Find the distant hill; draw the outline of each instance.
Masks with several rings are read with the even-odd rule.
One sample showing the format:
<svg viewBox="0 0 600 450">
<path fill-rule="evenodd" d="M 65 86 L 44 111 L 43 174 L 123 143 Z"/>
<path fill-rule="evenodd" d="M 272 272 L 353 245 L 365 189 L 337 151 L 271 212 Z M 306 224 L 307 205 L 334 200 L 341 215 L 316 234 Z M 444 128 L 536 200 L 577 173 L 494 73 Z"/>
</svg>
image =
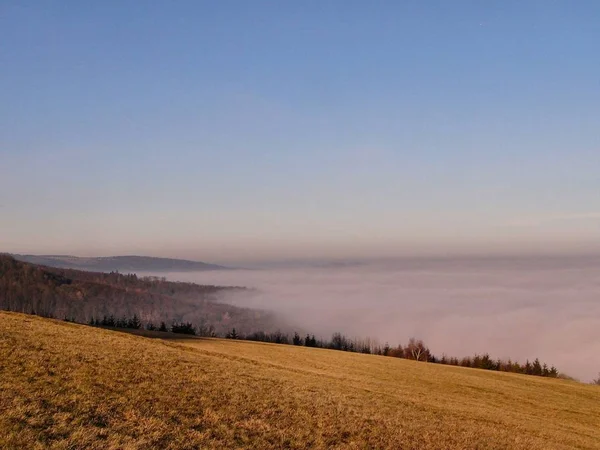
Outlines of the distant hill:
<svg viewBox="0 0 600 450">
<path fill-rule="evenodd" d="M 271 312 L 239 307 L 223 303 L 227 295 L 244 292 L 246 288 L 205 285 L 167 281 L 163 278 L 153 277 L 141 277 L 131 274 L 93 272 L 42 266 L 19 261 L 8 255 L 0 255 L 0 309 L 34 314 L 86 323 L 92 319 L 100 319 L 104 316 L 131 317 L 135 314 L 145 324 L 151 322 L 158 325 L 162 320 L 168 324 L 175 322 L 190 322 L 197 326 L 212 327 L 218 333 L 223 334 L 234 327 L 241 332 L 249 332 L 273 329 L 275 320 Z"/>
<path fill-rule="evenodd" d="M 128 273 L 133 272 L 175 272 L 192 271 L 223 270 L 228 268 L 222 266 L 196 261 L 177 259 L 140 256 L 83 257 L 79 257 L 64 255 L 22 255 L 14 254 L 14 258 L 21 261 L 50 267 L 76 269 L 103 272 L 119 271 Z"/>
</svg>

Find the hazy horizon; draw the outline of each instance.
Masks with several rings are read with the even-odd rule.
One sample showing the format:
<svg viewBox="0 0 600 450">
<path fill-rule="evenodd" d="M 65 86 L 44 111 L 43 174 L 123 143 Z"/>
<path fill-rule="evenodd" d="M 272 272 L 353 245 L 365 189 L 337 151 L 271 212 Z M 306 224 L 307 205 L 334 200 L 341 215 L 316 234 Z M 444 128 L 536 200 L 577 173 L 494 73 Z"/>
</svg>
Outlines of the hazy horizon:
<svg viewBox="0 0 600 450">
<path fill-rule="evenodd" d="M 339 257 L 328 255 L 300 256 L 263 258 L 252 255 L 247 258 L 229 259 L 223 258 L 223 254 L 215 255 L 215 258 L 206 258 L 195 253 L 168 252 L 160 254 L 152 254 L 148 252 L 134 253 L 112 253 L 108 252 L 92 253 L 83 252 L 79 253 L 60 252 L 54 253 L 11 251 L 0 249 L 0 253 L 46 257 L 104 258 L 111 257 L 141 257 L 175 259 L 215 264 L 231 268 L 265 269 L 276 268 L 317 267 L 329 267 L 377 264 L 413 263 L 417 265 L 421 262 L 447 262 L 451 261 L 462 262 L 491 261 L 511 263 L 530 262 L 534 261 L 542 265 L 551 265 L 556 262 L 567 263 L 571 261 L 581 262 L 589 259 L 594 260 L 600 258 L 600 249 L 590 248 L 584 250 L 559 252 L 554 248 L 538 251 L 515 251 L 509 248 L 503 252 L 499 251 L 491 252 L 443 252 L 439 251 L 406 253 L 381 256 L 357 256 Z"/>
<path fill-rule="evenodd" d="M 459 357 L 488 352 L 494 358 L 509 358 L 523 362 L 537 357 L 569 375 L 588 381 L 597 375 L 599 368 L 593 356 L 600 352 L 600 301 L 600 257 L 562 259 L 490 260 L 422 259 L 337 267 L 294 267 L 257 270 L 217 271 L 158 274 L 172 280 L 222 285 L 242 285 L 259 290 L 249 294 L 237 293 L 221 298 L 224 302 L 272 311 L 282 316 L 282 328 L 306 331 L 326 338 L 339 331 L 351 337 L 371 337 L 391 345 L 404 344 L 411 337 L 423 338 L 437 356 L 446 355 Z"/>
<path fill-rule="evenodd" d="M 174 242 L 168 231 L 163 235 L 157 234 L 152 245 L 145 241 L 137 242 L 134 236 L 128 243 L 121 240 L 118 235 L 104 234 L 103 239 L 99 234 L 91 239 L 102 243 L 93 245 L 78 245 L 77 241 L 66 236 L 57 240 L 55 235 L 22 241 L 14 234 L 28 232 L 27 229 L 11 230 L 0 236 L 0 250 L 10 253 L 48 255 L 67 255 L 83 257 L 102 256 L 134 255 L 186 259 L 225 264 L 239 264 L 294 260 L 344 260 L 348 259 L 369 260 L 422 257 L 524 256 L 600 254 L 600 220 L 593 216 L 586 219 L 585 227 L 592 231 L 598 231 L 598 239 L 582 240 L 580 235 L 575 229 L 572 233 L 563 230 L 552 238 L 543 234 L 536 237 L 514 236 L 510 239 L 501 239 L 501 233 L 493 239 L 455 237 L 452 241 L 444 240 L 437 235 L 419 240 L 413 236 L 407 240 L 390 238 L 374 240 L 365 235 L 352 240 L 347 240 L 332 236 L 328 239 L 293 238 L 284 239 L 250 239 L 242 242 L 238 239 L 197 244 L 193 240 L 186 244 Z M 14 222 L 14 218 L 10 216 L 0 216 L 0 221 Z M 541 230 L 534 227 L 535 232 Z"/>
</svg>

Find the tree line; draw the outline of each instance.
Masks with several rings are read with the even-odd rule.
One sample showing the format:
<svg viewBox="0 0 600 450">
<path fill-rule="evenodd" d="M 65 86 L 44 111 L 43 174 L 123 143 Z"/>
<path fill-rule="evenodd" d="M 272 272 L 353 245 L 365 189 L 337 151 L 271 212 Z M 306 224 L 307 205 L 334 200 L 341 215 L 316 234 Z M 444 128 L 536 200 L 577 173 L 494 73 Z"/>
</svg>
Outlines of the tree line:
<svg viewBox="0 0 600 450">
<path fill-rule="evenodd" d="M 131 329 L 144 329 L 148 331 L 152 331 L 167 332 L 208 337 L 218 337 L 212 325 L 198 327 L 189 322 L 180 322 L 174 321 L 171 325 L 167 325 L 165 321 L 161 321 L 158 326 L 152 322 L 143 323 L 135 313 L 130 319 L 124 316 L 116 319 L 114 315 L 105 315 L 100 319 L 91 318 L 88 322 L 88 325 L 105 327 Z M 68 321 L 73 322 L 71 319 L 64 319 Z"/>
<path fill-rule="evenodd" d="M 389 344 L 381 345 L 374 339 L 368 338 L 356 338 L 352 339 L 338 332 L 334 333 L 330 339 L 317 339 L 314 334 L 308 334 L 301 336 L 296 331 L 292 336 L 281 331 L 269 332 L 259 331 L 243 335 L 234 328 L 223 336 L 230 339 L 264 342 L 279 344 L 301 346 L 392 357 L 439 364 L 515 373 L 545 377 L 558 378 L 560 374 L 556 367 L 547 365 L 536 358 L 532 361 L 527 360 L 524 364 L 512 360 L 494 359 L 487 353 L 459 358 L 445 355 L 435 356 L 423 340 L 412 338 L 404 345 L 400 344 L 392 348 Z M 130 318 L 125 317 L 117 318 L 111 315 L 98 320 L 91 318 L 89 325 L 108 327 L 136 329 L 144 328 L 150 331 L 157 331 L 211 337 L 223 337 L 217 334 L 212 327 L 198 327 L 188 322 L 173 322 L 169 327 L 165 322 L 161 322 L 158 326 L 149 321 L 144 326 L 136 314 Z"/>
<path fill-rule="evenodd" d="M 297 332 L 291 337 L 281 332 L 269 333 L 259 332 L 239 337 L 234 328 L 226 337 L 232 339 L 240 339 L 312 347 L 400 358 L 431 363 L 466 367 L 547 377 L 558 378 L 560 374 L 556 367 L 543 363 L 537 358 L 531 362 L 527 360 L 524 364 L 511 360 L 493 359 L 486 353 L 481 355 L 477 354 L 471 357 L 464 357 L 460 358 L 443 355 L 439 357 L 434 355 L 421 339 L 410 338 L 407 344 L 393 347 L 386 343 L 383 347 L 375 340 L 370 338 L 356 339 L 351 339 L 340 333 L 334 333 L 330 340 L 316 339 L 314 335 L 308 334 L 302 338 Z"/>
</svg>

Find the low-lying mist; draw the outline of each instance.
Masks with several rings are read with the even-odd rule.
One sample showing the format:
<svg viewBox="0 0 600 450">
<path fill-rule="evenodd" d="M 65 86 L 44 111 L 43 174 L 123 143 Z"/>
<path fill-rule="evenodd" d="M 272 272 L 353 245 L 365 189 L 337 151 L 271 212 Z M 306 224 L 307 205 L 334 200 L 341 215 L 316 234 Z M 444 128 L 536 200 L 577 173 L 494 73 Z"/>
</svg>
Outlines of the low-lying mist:
<svg viewBox="0 0 600 450">
<path fill-rule="evenodd" d="M 600 370 L 600 258 L 580 257 L 544 259 L 422 259 L 344 266 L 215 271 L 191 273 L 172 273 L 166 278 L 203 284 L 233 285 L 253 287 L 258 289 L 249 295 L 234 295 L 222 300 L 233 304 L 273 310 L 299 331 L 307 331 L 326 338 L 338 330 L 350 337 L 372 337 L 390 345 L 405 344 L 410 337 L 422 338 L 436 355 L 464 356 L 487 352 L 493 357 L 510 358 L 523 362 L 537 357 L 556 366 L 563 372 L 586 381 L 592 379 Z"/>
</svg>

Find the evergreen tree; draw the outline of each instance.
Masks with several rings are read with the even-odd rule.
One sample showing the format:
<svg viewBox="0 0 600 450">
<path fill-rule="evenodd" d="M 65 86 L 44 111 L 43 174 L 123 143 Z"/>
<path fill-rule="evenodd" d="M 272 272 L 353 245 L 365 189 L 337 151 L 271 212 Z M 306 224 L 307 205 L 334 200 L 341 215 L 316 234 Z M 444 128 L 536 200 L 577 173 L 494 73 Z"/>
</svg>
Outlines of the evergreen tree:
<svg viewBox="0 0 600 450">
<path fill-rule="evenodd" d="M 310 347 L 310 336 L 308 333 L 304 339 L 304 344 L 306 347 Z"/>
<path fill-rule="evenodd" d="M 293 338 L 293 345 L 297 345 L 296 346 L 302 345 L 302 340 L 297 332 L 295 332 Z"/>
<path fill-rule="evenodd" d="M 226 338 L 229 339 L 239 339 L 239 337 L 237 333 L 235 328 L 233 328 L 231 332 L 226 335 Z"/>
<path fill-rule="evenodd" d="M 538 358 L 536 358 L 533 363 L 532 368 L 532 374 L 537 376 L 541 376 L 543 372 L 542 366 Z"/>
<path fill-rule="evenodd" d="M 137 329 L 141 328 L 141 323 L 137 315 L 135 313 L 133 317 L 133 318 L 130 319 L 127 324 L 127 327 L 133 329 Z"/>
<path fill-rule="evenodd" d="M 388 356 L 390 353 L 391 348 L 390 347 L 388 343 L 386 342 L 383 348 L 383 356 Z"/>
<path fill-rule="evenodd" d="M 174 322 L 170 330 L 174 333 L 186 334 L 195 335 L 196 331 L 194 327 L 191 323 L 187 322 L 188 323 L 181 322 L 183 323 L 178 323 Z"/>
</svg>

